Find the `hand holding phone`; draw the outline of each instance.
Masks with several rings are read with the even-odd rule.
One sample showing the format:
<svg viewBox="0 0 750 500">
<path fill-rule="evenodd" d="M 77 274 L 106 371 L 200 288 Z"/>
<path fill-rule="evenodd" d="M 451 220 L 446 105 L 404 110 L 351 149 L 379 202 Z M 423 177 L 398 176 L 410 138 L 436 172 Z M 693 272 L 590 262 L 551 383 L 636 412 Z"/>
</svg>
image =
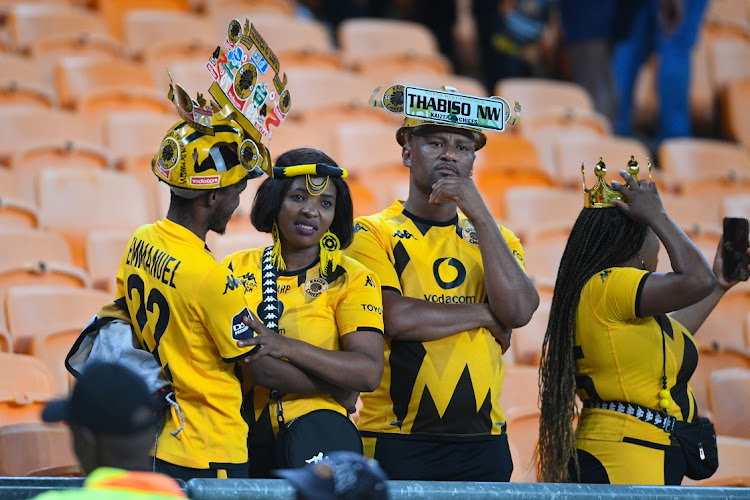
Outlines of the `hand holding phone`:
<svg viewBox="0 0 750 500">
<path fill-rule="evenodd" d="M 748 273 L 749 258 L 747 252 L 748 246 L 749 230 L 748 219 L 737 217 L 724 217 L 723 222 L 722 251 L 723 271 L 723 279 L 729 282 L 742 281 L 747 281 L 750 273 Z"/>
</svg>

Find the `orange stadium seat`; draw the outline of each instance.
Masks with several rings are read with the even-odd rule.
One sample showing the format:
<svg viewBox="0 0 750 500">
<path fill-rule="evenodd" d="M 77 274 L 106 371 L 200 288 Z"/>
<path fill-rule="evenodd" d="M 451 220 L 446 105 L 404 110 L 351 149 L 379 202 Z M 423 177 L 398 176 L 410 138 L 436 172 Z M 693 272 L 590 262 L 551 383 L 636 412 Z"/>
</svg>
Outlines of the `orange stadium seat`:
<svg viewBox="0 0 750 500">
<path fill-rule="evenodd" d="M 606 179 L 609 184 L 613 180 L 624 182 L 618 172 L 627 168 L 627 163 L 633 155 L 641 167 L 639 178 L 648 179 L 647 159 L 650 155 L 645 146 L 637 139 L 618 137 L 579 137 L 563 140 L 555 144 L 555 160 L 554 171 L 557 175 L 558 181 L 564 185 L 581 189 L 581 164 L 585 162 L 586 178 L 586 184 L 589 188 L 595 185 L 596 179 L 594 168 L 601 156 L 607 167 Z M 661 180 L 657 170 L 653 169 L 652 175 L 657 182 Z M 658 184 L 663 189 L 663 181 Z"/>
<path fill-rule="evenodd" d="M 55 72 L 56 84 L 62 105 L 86 115 L 94 115 L 117 109 L 127 109 L 152 110 L 158 112 L 173 112 L 173 106 L 165 97 L 166 90 L 158 91 L 151 73 L 145 66 L 130 62 L 114 60 L 95 56 L 62 57 L 56 62 Z"/>
<path fill-rule="evenodd" d="M 124 2 L 117 0 L 89 0 L 89 4 L 98 12 L 102 19 L 100 22 L 105 25 L 115 38 L 120 39 L 124 39 L 124 25 L 123 21 L 127 12 L 134 9 L 167 9 L 189 11 L 192 3 L 190 0 L 131 0 Z"/>
<path fill-rule="evenodd" d="M 59 233 L 67 239 L 73 250 L 73 261 L 82 268 L 85 264 L 84 245 L 86 233 L 95 230 L 132 230 L 150 221 L 146 206 L 145 192 L 139 181 L 129 174 L 100 170 L 65 169 L 45 169 L 39 174 L 38 183 L 40 206 L 40 226 Z"/>
<path fill-rule="evenodd" d="M 384 89 L 393 84 L 399 83 L 405 85 L 409 85 L 437 89 L 444 85 L 455 87 L 460 93 L 479 96 L 488 96 L 487 90 L 481 82 L 474 78 L 467 76 L 452 74 L 437 74 L 423 73 L 412 71 L 396 73 L 389 79 L 382 78 L 377 81 Z M 402 120 L 403 116 L 399 114 L 394 114 L 397 119 Z"/>
<path fill-rule="evenodd" d="M 170 9 L 160 9 L 147 6 L 143 8 L 135 8 L 126 11 L 122 20 L 124 38 L 127 48 L 132 55 L 139 59 L 148 60 L 160 59 L 163 67 L 165 58 L 174 59 L 181 52 L 185 52 L 195 58 L 202 56 L 206 62 L 216 45 L 220 42 L 211 31 L 206 29 L 207 19 L 192 12 Z"/>
<path fill-rule="evenodd" d="M 368 179 L 380 175 L 379 168 L 394 165 L 402 168 L 401 147 L 396 140 L 396 129 L 392 124 L 361 122 L 342 122 L 333 129 L 331 151 L 331 155 L 338 164 L 348 170 L 350 176 L 361 180 Z"/>
<path fill-rule="evenodd" d="M 477 153 L 475 164 L 475 180 L 478 188 L 483 194 L 495 219 L 503 220 L 505 216 L 505 196 L 508 189 L 521 186 L 551 186 L 552 183 L 533 143 L 520 135 L 506 133 L 504 134 L 489 134 L 486 146 Z"/>
<path fill-rule="evenodd" d="M 511 482 L 537 482 L 537 466 L 535 452 L 538 442 L 540 410 L 533 404 L 527 407 L 511 411 L 505 413 L 508 429 L 508 440 L 510 445 L 514 468 L 511 478 Z"/>
<path fill-rule="evenodd" d="M 65 54 L 100 54 L 118 57 L 122 52 L 121 46 L 112 36 L 106 25 L 96 13 L 85 9 L 68 5 L 45 3 L 18 3 L 9 10 L 7 20 L 9 37 L 14 51 L 29 52 L 36 57 L 48 58 Z"/>
<path fill-rule="evenodd" d="M 513 106 L 513 101 L 518 101 L 522 107 L 522 112 L 536 113 L 549 110 L 559 110 L 580 109 L 593 111 L 593 100 L 583 87 L 572 82 L 535 78 L 508 78 L 497 81 L 494 88 L 494 94 L 507 100 Z"/>
<path fill-rule="evenodd" d="M 508 190 L 505 197 L 505 217 L 502 222 L 522 239 L 524 246 L 540 238 L 550 235 L 568 235 L 583 206 L 583 196 L 581 191 L 547 186 L 517 186 Z M 533 273 L 533 268 L 528 270 Z"/>
<path fill-rule="evenodd" d="M 12 339 L 3 324 L 0 324 L 0 352 L 11 353 L 13 352 L 13 343 Z"/>
<path fill-rule="evenodd" d="M 28 355 L 12 353 L 0 353 L 0 426 L 24 422 L 41 422 L 41 411 L 45 403 L 55 397 L 55 389 L 53 377 L 48 367 L 40 360 Z"/>
<path fill-rule="evenodd" d="M 529 365 L 538 367 L 540 363 L 542 346 L 548 323 L 551 302 L 546 300 L 541 300 L 539 307 L 528 324 L 518 329 L 514 330 L 512 337 L 511 349 L 513 352 L 515 362 L 520 365 Z"/>
<path fill-rule="evenodd" d="M 529 407 L 538 407 L 539 403 L 539 371 L 537 366 L 511 365 L 506 364 L 504 369 L 503 384 L 503 389 L 499 399 L 500 405 L 504 413 L 511 413 Z M 515 331 L 511 342 L 516 341 Z"/>
<path fill-rule="evenodd" d="M 745 149 L 750 151 L 750 115 L 746 111 L 750 106 L 750 77 L 732 82 L 727 85 L 727 89 L 723 97 L 722 104 L 722 121 L 723 129 L 728 136 L 734 139 L 744 146 Z"/>
<path fill-rule="evenodd" d="M 343 60 L 346 64 L 355 69 L 367 73 L 377 73 L 376 68 L 395 64 L 402 71 L 416 71 L 427 73 L 449 74 L 451 69 L 447 58 L 440 53 L 436 38 L 424 25 L 408 21 L 373 18 L 349 18 L 339 23 L 337 35 Z"/>
<path fill-rule="evenodd" d="M 553 286 L 556 280 L 560 262 L 567 244 L 569 231 L 561 226 L 560 231 L 540 235 L 528 242 L 523 242 L 523 247 L 525 254 L 525 265 L 526 273 L 533 279 L 536 284 L 542 284 Z"/>
<path fill-rule="evenodd" d="M 750 355 L 743 351 L 737 351 L 729 349 L 715 349 L 699 345 L 699 358 L 697 367 L 693 375 L 690 380 L 692 388 L 694 392 L 699 415 L 711 417 L 713 411 L 710 405 L 709 392 L 709 386 L 711 375 L 714 371 L 721 369 L 733 368 L 750 369 Z M 697 341 L 700 336 L 700 331 L 698 335 Z"/>
<path fill-rule="evenodd" d="M 170 128 L 181 120 L 177 114 L 167 114 L 139 111 L 117 111 L 110 113 L 107 117 L 104 133 L 104 142 L 114 160 L 122 162 L 125 158 L 151 158 L 159 149 L 163 137 Z"/>
<path fill-rule="evenodd" d="M 210 249 L 216 260 L 220 262 L 225 257 L 237 251 L 255 248 L 263 248 L 273 244 L 270 233 L 262 233 L 254 229 L 250 231 L 237 232 L 230 234 L 219 235 L 212 232 L 207 235 L 207 245 Z"/>
<path fill-rule="evenodd" d="M 6 290 L 15 285 L 46 284 L 64 285 L 74 287 L 90 287 L 90 279 L 82 268 L 74 266 L 69 246 L 61 236 L 55 233 L 41 230 L 21 228 L 17 229 L 7 228 L 0 228 L 0 239 L 3 243 L 0 247 L 0 307 L 4 307 Z"/>
<path fill-rule="evenodd" d="M 192 2 L 197 10 L 212 16 L 215 20 L 224 19 L 224 31 L 230 19 L 236 18 L 244 22 L 244 18 L 251 18 L 257 15 L 273 15 L 286 16 L 290 17 L 294 15 L 295 5 L 294 0 L 193 0 Z"/>
<path fill-rule="evenodd" d="M 375 87 L 370 79 L 348 71 L 338 71 L 327 69 L 295 67 L 286 69 L 288 84 L 292 97 L 290 118 L 294 120 L 312 120 L 321 127 L 347 120 L 353 121 L 359 119 L 380 122 L 388 120 L 388 112 L 374 108 L 367 103 Z"/>
<path fill-rule="evenodd" d="M 713 85 L 718 95 L 722 95 L 726 90 L 727 85 L 733 81 L 747 79 L 750 75 L 750 41 L 732 40 L 715 40 L 711 42 L 709 49 L 709 69 Z"/>
<path fill-rule="evenodd" d="M 74 114 L 54 109 L 47 110 L 32 106 L 2 106 L 0 110 L 0 165 L 28 169 L 28 162 L 39 160 L 50 163 L 58 163 L 69 160 L 80 166 L 89 165 L 100 167 L 108 164 L 108 154 L 101 146 L 101 132 Z"/>
<path fill-rule="evenodd" d="M 750 16 L 746 0 L 713 0 L 709 2 L 704 15 L 704 31 L 710 32 L 712 36 L 722 38 L 742 40 L 750 40 Z"/>
<path fill-rule="evenodd" d="M 750 439 L 746 439 L 726 436 L 717 435 L 717 442 L 719 458 L 719 466 L 717 470 L 711 478 L 699 481 L 692 480 L 686 477 L 681 484 L 688 486 L 713 486 L 750 487 L 750 472 L 747 465 L 750 461 Z"/>
<path fill-rule="evenodd" d="M 92 287 L 113 293 L 115 292 L 116 273 L 121 259 L 126 249 L 132 233 L 128 231 L 92 231 L 87 234 L 85 243 L 86 269 L 91 279 Z"/>
<path fill-rule="evenodd" d="M 158 58 L 153 61 L 144 61 L 156 83 L 156 88 L 163 91 L 163 98 L 168 104 L 167 95 L 171 76 L 171 81 L 180 85 L 194 98 L 198 92 L 202 93 L 207 100 L 209 97 L 208 90 L 213 80 L 206 68 L 208 57 L 205 53 L 198 56 L 166 61 L 162 58 Z M 178 116 L 174 112 L 170 114 L 176 120 Z"/>
<path fill-rule="evenodd" d="M 369 184 L 353 179 L 347 179 L 347 183 L 349 187 L 353 203 L 353 213 L 355 218 L 360 216 L 371 215 L 382 210 L 387 207 L 379 202 L 377 194 L 370 188 Z"/>
<path fill-rule="evenodd" d="M 747 410 L 750 406 L 750 369 L 731 368 L 712 371 L 709 383 L 709 397 L 712 410 L 712 420 L 716 428 L 717 434 L 745 438 L 750 438 L 750 429 L 747 425 L 746 419 L 739 417 L 747 415 Z"/>
<path fill-rule="evenodd" d="M 44 362 L 52 373 L 57 394 L 68 393 L 71 378 L 64 365 L 65 357 L 81 331 L 91 317 L 104 305 L 112 300 L 112 295 L 98 290 L 73 288 L 56 286 L 33 285 L 12 287 L 7 291 L 6 304 L 8 329 L 14 340 L 14 352 L 24 353 L 28 352 Z"/>
<path fill-rule="evenodd" d="M 50 108 L 56 104 L 56 97 L 52 89 L 52 82 L 45 80 L 43 72 L 34 61 L 29 58 L 17 54 L 0 52 L 0 65 L 3 69 L 0 79 L 0 105 L 29 105 Z"/>
<path fill-rule="evenodd" d="M 696 336 L 696 343 L 705 349 L 731 349 L 741 351 L 749 348 L 744 339 L 744 329 L 747 313 L 750 309 L 750 294 L 739 291 L 735 288 L 728 292 L 717 305 L 699 329 Z"/>
<path fill-rule="evenodd" d="M 0 228 L 32 228 L 37 226 L 38 216 L 38 212 L 36 206 L 23 194 L 18 176 L 16 172 L 5 169 L 0 169 Z"/>
<path fill-rule="evenodd" d="M 698 199 L 682 195 L 677 195 L 669 192 L 660 194 L 664 208 L 670 216 L 694 241 L 704 236 L 713 241 L 722 234 L 721 199 L 710 196 L 702 196 Z"/>
<path fill-rule="evenodd" d="M 214 45 L 223 40 L 226 35 L 227 26 L 230 19 L 237 18 L 243 22 L 247 18 L 257 29 L 280 61 L 282 72 L 292 67 L 309 67 L 338 69 L 342 68 L 342 63 L 329 31 L 324 24 L 314 19 L 305 19 L 277 13 L 246 11 L 240 9 L 234 12 L 223 9 L 216 11 L 212 8 L 212 24 L 214 28 L 215 36 Z"/>
<path fill-rule="evenodd" d="M 694 195 L 702 193 L 716 195 L 720 200 L 725 194 L 746 193 L 750 190 L 750 153 L 737 144 L 719 140 L 688 138 L 676 138 L 663 141 L 658 152 L 660 166 L 663 172 L 682 194 Z"/>
<path fill-rule="evenodd" d="M 310 147 L 325 152 L 333 157 L 333 159 L 340 163 L 340 159 L 336 157 L 336 153 L 332 149 L 333 136 L 333 131 L 338 125 L 337 123 L 319 124 L 313 120 L 309 121 L 296 121 L 289 119 L 284 122 L 278 129 L 274 131 L 272 139 L 268 144 L 274 161 L 284 152 L 300 147 Z M 351 165 L 340 164 L 343 168 L 351 169 Z"/>
<path fill-rule="evenodd" d="M 71 431 L 63 424 L 20 423 L 0 426 L 0 475 L 5 476 L 81 476 L 82 472 L 74 454 Z"/>
</svg>

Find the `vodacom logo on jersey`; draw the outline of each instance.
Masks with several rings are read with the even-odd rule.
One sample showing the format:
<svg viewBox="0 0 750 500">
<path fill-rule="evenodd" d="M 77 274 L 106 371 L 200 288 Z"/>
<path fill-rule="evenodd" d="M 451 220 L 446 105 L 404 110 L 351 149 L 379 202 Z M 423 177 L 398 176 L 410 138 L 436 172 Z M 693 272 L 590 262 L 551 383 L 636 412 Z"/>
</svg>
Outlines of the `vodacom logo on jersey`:
<svg viewBox="0 0 750 500">
<path fill-rule="evenodd" d="M 198 185 L 202 186 L 209 185 L 218 185 L 220 182 L 220 175 L 214 175 L 212 176 L 194 176 L 190 177 L 190 185 Z"/>
</svg>

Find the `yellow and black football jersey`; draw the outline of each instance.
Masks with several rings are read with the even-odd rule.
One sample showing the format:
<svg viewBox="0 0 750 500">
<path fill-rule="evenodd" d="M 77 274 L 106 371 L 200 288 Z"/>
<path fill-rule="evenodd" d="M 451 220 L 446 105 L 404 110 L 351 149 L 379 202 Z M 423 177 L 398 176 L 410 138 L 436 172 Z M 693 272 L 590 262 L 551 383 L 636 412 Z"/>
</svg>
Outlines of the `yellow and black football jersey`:
<svg viewBox="0 0 750 500">
<path fill-rule="evenodd" d="M 445 435 L 482 435 L 501 434 L 506 420 L 498 403 L 503 381 L 503 360 L 500 346 L 488 330 L 481 328 L 429 342 L 400 342 L 386 337 L 384 376 L 375 392 L 360 395 L 364 403 L 357 426 L 363 431 L 387 433 Z M 361 262 L 379 276 L 384 290 L 393 290 L 404 296 L 444 304 L 483 303 L 486 299 L 484 269 L 476 233 L 470 221 L 462 215 L 444 223 L 425 220 L 408 213 L 398 201 L 382 213 L 356 219 L 354 243 L 344 252 Z M 523 252 L 519 240 L 507 229 L 501 226 L 502 234 L 519 263 L 523 268 Z"/>
<path fill-rule="evenodd" d="M 135 231 L 122 258 L 117 275 L 117 304 L 129 312 L 143 348 L 153 354 L 173 388 L 184 421 L 173 406 L 158 439 L 157 458 L 179 466 L 202 469 L 221 467 L 222 464 L 243 464 L 248 460 L 246 439 L 248 428 L 241 412 L 242 398 L 241 383 L 236 373 L 236 361 L 248 353 L 251 348 L 238 348 L 235 338 L 247 333 L 248 327 L 240 320 L 248 313 L 243 290 L 231 272 L 216 261 L 206 247 L 204 242 L 189 230 L 167 219 L 145 225 Z"/>
<path fill-rule="evenodd" d="M 343 255 L 337 268 L 324 279 L 320 275 L 320 266 L 318 260 L 303 270 L 277 273 L 277 306 L 279 311 L 277 320 L 279 333 L 323 349 L 341 350 L 341 336 L 358 331 L 383 332 L 382 299 L 378 277 L 358 262 Z M 268 317 L 262 309 L 269 305 L 264 301 L 263 288 L 269 284 L 262 281 L 262 263 L 263 248 L 240 251 L 226 257 L 222 263 L 232 270 L 244 286 L 249 305 L 258 318 Z M 275 405 L 270 406 L 269 390 L 263 386 L 248 384 L 246 396 L 247 405 L 252 400 L 253 409 L 246 407 L 247 414 L 253 413 L 251 437 L 265 442 L 278 432 Z M 318 409 L 330 409 L 346 415 L 346 411 L 332 396 L 324 394 L 285 394 L 282 399 L 284 415 L 286 421 Z"/>
<path fill-rule="evenodd" d="M 692 421 L 697 410 L 694 396 L 689 381 L 697 365 L 698 351 L 691 333 L 678 322 L 665 315 L 658 316 L 664 326 L 664 350 L 662 342 L 662 331 L 656 317 L 639 317 L 639 296 L 649 272 L 633 268 L 612 268 L 597 273 L 583 286 L 576 314 L 576 354 L 578 396 L 583 400 L 619 401 L 633 403 L 658 410 L 663 372 L 667 377 L 667 388 L 671 394 L 668 412 L 679 420 Z M 583 409 L 577 431 L 578 438 L 612 441 L 619 441 L 627 437 L 666 445 L 670 444 L 669 434 L 653 425 L 622 413 L 599 409 Z"/>
</svg>

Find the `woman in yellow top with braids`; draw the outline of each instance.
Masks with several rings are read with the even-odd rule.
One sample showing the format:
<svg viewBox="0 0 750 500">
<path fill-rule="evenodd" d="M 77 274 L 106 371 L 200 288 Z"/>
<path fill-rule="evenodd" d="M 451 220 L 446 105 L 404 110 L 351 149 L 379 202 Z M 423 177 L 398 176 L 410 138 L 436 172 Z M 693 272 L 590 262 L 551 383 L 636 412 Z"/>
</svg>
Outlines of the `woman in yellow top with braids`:
<svg viewBox="0 0 750 500">
<path fill-rule="evenodd" d="M 723 281 L 721 255 L 718 251 L 712 270 L 696 246 L 665 213 L 655 183 L 637 179 L 638 164 L 632 159 L 628 171 L 621 171 L 625 184 L 613 182 L 611 189 L 604 180 L 606 170 L 601 160 L 596 169 L 599 179 L 595 187 L 585 191 L 585 205 L 573 227 L 559 267 L 544 344 L 540 370 L 541 404 L 539 447 L 539 476 L 541 481 L 626 484 L 680 484 L 685 473 L 684 453 L 664 428 L 664 419 L 693 422 L 698 411 L 689 381 L 699 357 L 693 336 L 726 290 L 734 284 Z M 673 272 L 655 273 L 660 242 L 666 246 Z M 576 393 L 583 403 L 575 432 Z"/>
<path fill-rule="evenodd" d="M 355 260 L 340 254 L 340 250 L 351 243 L 353 235 L 353 210 L 351 196 L 344 178 L 346 174 L 331 158 L 318 150 L 301 148 L 288 151 L 277 158 L 273 178 L 267 178 L 258 188 L 251 212 L 251 221 L 258 230 L 272 233 L 273 247 L 243 250 L 225 258 L 223 264 L 230 268 L 244 288 L 251 314 L 248 325 L 257 332 L 257 337 L 239 341 L 240 346 L 261 345 L 244 366 L 246 378 L 244 407 L 250 422 L 249 443 L 250 477 L 270 477 L 271 469 L 285 466 L 274 462 L 274 447 L 278 430 L 276 397 L 280 399 L 285 422 L 317 410 L 332 410 L 344 415 L 353 411 L 359 392 L 374 390 L 379 384 L 383 370 L 383 326 L 380 284 L 377 275 Z"/>
</svg>

